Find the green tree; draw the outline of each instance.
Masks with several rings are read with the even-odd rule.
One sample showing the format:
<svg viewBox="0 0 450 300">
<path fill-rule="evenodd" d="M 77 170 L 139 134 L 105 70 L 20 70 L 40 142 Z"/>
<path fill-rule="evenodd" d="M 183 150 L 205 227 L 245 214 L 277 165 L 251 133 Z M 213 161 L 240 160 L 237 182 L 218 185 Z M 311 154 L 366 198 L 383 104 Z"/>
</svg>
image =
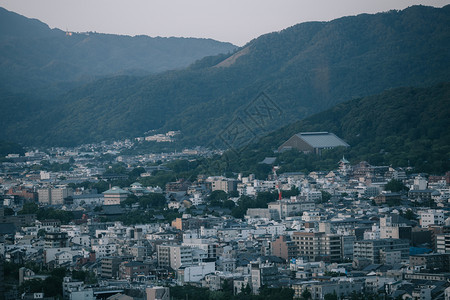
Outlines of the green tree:
<svg viewBox="0 0 450 300">
<path fill-rule="evenodd" d="M 26 292 L 28 293 L 32 293 L 43 292 L 44 287 L 43 286 L 43 281 L 40 279 L 30 279 L 32 280 L 27 280 L 22 283 L 19 287 L 19 292 L 22 293 Z"/>
<path fill-rule="evenodd" d="M 408 209 L 403 216 L 407 219 L 410 220 L 417 220 L 417 215 L 410 209 Z"/>
<path fill-rule="evenodd" d="M 62 288 L 62 284 L 63 280 L 62 278 L 58 276 L 52 275 L 44 280 L 43 285 L 43 290 L 46 296 L 51 297 L 58 297 L 56 296 L 62 297 L 62 292 L 63 292 Z"/>
<path fill-rule="evenodd" d="M 312 297 L 311 293 L 310 292 L 306 287 L 301 294 L 300 299 L 305 300 L 311 299 Z"/>
<path fill-rule="evenodd" d="M 125 200 L 120 203 L 121 207 L 127 207 L 125 206 L 131 207 L 131 206 L 139 201 L 138 197 L 133 194 L 130 194 Z"/>
<path fill-rule="evenodd" d="M 216 201 L 220 202 L 224 201 L 228 199 L 228 196 L 226 192 L 222 190 L 216 190 L 212 192 L 211 193 L 207 198 L 207 201 L 212 202 L 212 201 Z"/>
<path fill-rule="evenodd" d="M 293 299 L 295 292 L 293 289 L 289 288 L 267 288 L 266 286 L 262 286 L 260 290 L 259 298 L 257 299 L 274 300 L 289 300 Z"/>
<path fill-rule="evenodd" d="M 325 294 L 324 299 L 325 300 L 338 300 L 338 297 L 335 291 L 332 293 Z"/>
<path fill-rule="evenodd" d="M 235 207 L 235 202 L 231 200 L 228 200 L 224 201 L 222 206 L 223 208 L 232 209 Z"/>
<path fill-rule="evenodd" d="M 389 191 L 394 192 L 408 191 L 409 189 L 404 185 L 402 181 L 394 179 L 391 179 L 385 186 L 385 190 Z"/>
<path fill-rule="evenodd" d="M 330 200 L 332 196 L 329 192 L 321 190 L 322 197 L 322 201 L 320 202 L 324 203 L 328 202 Z"/>
<path fill-rule="evenodd" d="M 258 208 L 266 208 L 268 203 L 273 201 L 277 199 L 278 195 L 277 193 L 263 192 L 259 192 L 256 197 L 256 204 Z"/>
<path fill-rule="evenodd" d="M 83 283 L 86 277 L 86 273 L 88 272 L 82 270 L 78 271 L 79 270 L 73 270 L 72 273 L 72 278 L 77 281 L 83 281 Z"/>
<path fill-rule="evenodd" d="M 145 168 L 141 167 L 136 167 L 138 168 L 135 168 L 131 171 L 130 172 L 128 175 L 130 179 L 130 180 L 134 180 L 140 176 L 141 174 L 146 172 Z"/>
<path fill-rule="evenodd" d="M 138 198 L 139 205 L 142 209 L 151 208 L 162 208 L 166 203 L 166 199 L 163 194 L 157 193 L 151 193 L 149 194 L 148 194 Z"/>
<path fill-rule="evenodd" d="M 126 174 L 127 171 L 126 166 L 124 163 L 115 163 L 117 164 L 110 165 L 104 173 L 105 174 Z"/>
<path fill-rule="evenodd" d="M 14 215 L 14 210 L 12 208 L 8 207 L 4 207 L 4 215 L 6 216 L 10 216 Z"/>
<path fill-rule="evenodd" d="M 249 283 L 248 282 L 246 286 L 241 288 L 241 292 L 238 294 L 247 295 L 251 295 L 252 293 L 252 291 Z"/>
<path fill-rule="evenodd" d="M 228 194 L 228 197 L 234 197 L 232 198 L 236 197 L 239 197 L 239 192 L 236 190 L 232 191 L 231 190 Z"/>
<path fill-rule="evenodd" d="M 17 213 L 21 215 L 24 214 L 36 214 L 39 208 L 37 204 L 33 202 L 30 201 L 25 203 L 24 204 L 22 208 L 22 209 Z"/>
</svg>

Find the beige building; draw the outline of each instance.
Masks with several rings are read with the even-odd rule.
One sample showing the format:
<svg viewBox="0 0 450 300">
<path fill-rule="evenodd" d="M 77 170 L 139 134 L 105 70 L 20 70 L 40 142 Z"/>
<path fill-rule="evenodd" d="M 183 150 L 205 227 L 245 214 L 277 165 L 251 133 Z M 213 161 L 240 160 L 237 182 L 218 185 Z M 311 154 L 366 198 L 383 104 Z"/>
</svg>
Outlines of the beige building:
<svg viewBox="0 0 450 300">
<path fill-rule="evenodd" d="M 228 178 L 221 176 L 213 176 L 215 177 L 211 177 L 207 178 L 206 182 L 209 182 L 211 185 L 211 189 L 212 191 L 221 190 L 225 191 L 227 193 L 238 190 L 237 189 L 237 185 L 238 181 L 233 179 Z"/>
<path fill-rule="evenodd" d="M 287 261 L 293 258 L 296 258 L 298 253 L 298 248 L 296 244 L 291 240 L 289 236 L 279 236 L 276 240 L 272 242 L 271 246 L 272 250 L 272 255 L 283 258 Z"/>
<path fill-rule="evenodd" d="M 410 239 L 412 230 L 411 223 L 410 221 L 400 216 L 395 214 L 391 214 L 380 218 L 380 238 L 383 239 L 391 238 L 396 239 Z"/>
<path fill-rule="evenodd" d="M 170 291 L 168 287 L 164 287 L 157 286 L 153 287 L 150 287 L 146 288 L 146 290 L 147 300 L 169 300 L 170 298 Z"/>
<path fill-rule="evenodd" d="M 40 204 L 45 204 L 50 205 L 51 203 L 51 188 L 41 188 L 43 189 L 38 189 L 38 200 Z"/>
<path fill-rule="evenodd" d="M 49 205 L 60 205 L 64 204 L 64 199 L 70 196 L 73 196 L 73 191 L 71 188 L 63 187 L 60 187 L 56 188 L 46 188 L 38 189 L 38 199 L 39 203 Z"/>
<path fill-rule="evenodd" d="M 129 192 L 122 189 L 119 187 L 115 186 L 110 189 L 104 192 L 103 191 L 104 199 L 104 205 L 118 205 L 123 201 L 127 199 Z"/>
<path fill-rule="evenodd" d="M 182 266 L 189 266 L 193 264 L 192 250 L 189 246 L 173 245 L 158 245 L 157 248 L 158 267 L 162 268 L 166 268 L 170 267 L 174 270 L 176 270 Z"/>
<path fill-rule="evenodd" d="M 292 239 L 297 246 L 298 250 L 298 257 L 306 257 L 312 261 L 325 260 L 323 261 L 337 262 L 341 260 L 341 254 L 342 250 L 341 243 L 341 239 L 340 235 L 334 234 L 326 234 L 322 232 L 293 232 Z"/>
</svg>

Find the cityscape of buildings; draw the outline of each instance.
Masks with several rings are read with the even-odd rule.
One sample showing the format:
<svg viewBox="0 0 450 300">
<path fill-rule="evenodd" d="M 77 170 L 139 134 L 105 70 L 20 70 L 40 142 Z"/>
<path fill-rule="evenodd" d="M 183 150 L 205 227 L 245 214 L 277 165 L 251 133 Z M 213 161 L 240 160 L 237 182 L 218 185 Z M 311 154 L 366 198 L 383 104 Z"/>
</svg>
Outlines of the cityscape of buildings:
<svg viewBox="0 0 450 300">
<path fill-rule="evenodd" d="M 343 157 L 332 171 L 277 173 L 277 168 L 263 181 L 252 175 L 236 174 L 232 177 L 199 175 L 195 178 L 180 178 L 163 186 L 141 184 L 161 170 L 169 171 L 165 163 L 181 159 L 190 160 L 211 156 L 212 152 L 204 149 L 191 149 L 176 153 L 120 155 L 133 141 L 124 141 L 111 144 L 86 145 L 75 148 L 55 148 L 43 151 L 33 150 L 23 156 L 11 154 L 0 166 L 0 193 L 3 203 L 0 209 L 0 251 L 4 264 L 20 265 L 17 285 L 11 284 L 3 266 L 0 270 L 0 292 L 4 299 L 54 299 L 42 292 L 20 291 L 19 287 L 29 280 L 45 280 L 49 270 L 64 268 L 68 270 L 62 282 L 63 299 L 170 299 L 170 287 L 188 285 L 219 291 L 228 285 L 235 295 L 247 290 L 256 295 L 264 288 L 288 288 L 294 290 L 294 298 L 324 299 L 333 295 L 343 300 L 354 295 L 373 295 L 387 299 L 450 299 L 450 175 L 419 174 L 410 169 L 371 165 L 364 161 L 353 165 Z M 263 207 L 247 207 L 243 218 L 233 216 L 233 208 L 242 206 L 242 197 L 258 200 L 261 195 L 276 195 Z M 72 213 L 70 220 L 41 217 L 41 209 Z M 142 213 L 151 215 L 146 222 L 118 221 L 118 217 Z M 127 174 L 138 167 L 143 168 L 134 182 L 126 186 L 110 184 L 130 178 Z M 110 163 L 123 165 L 127 172 L 118 174 L 107 170 Z M 63 170 L 37 169 L 44 164 L 71 165 Z M 163 204 L 158 206 L 144 205 L 139 199 L 163 199 Z M 94 184 L 103 183 L 108 186 L 104 191 L 83 187 L 86 182 Z M 93 281 L 76 279 L 75 272 L 84 272 Z M 31 203 L 40 208 L 36 212 L 23 211 Z M 212 197 L 223 193 L 227 197 L 214 203 Z M 134 296 L 129 294 L 130 290 L 138 291 Z"/>
</svg>

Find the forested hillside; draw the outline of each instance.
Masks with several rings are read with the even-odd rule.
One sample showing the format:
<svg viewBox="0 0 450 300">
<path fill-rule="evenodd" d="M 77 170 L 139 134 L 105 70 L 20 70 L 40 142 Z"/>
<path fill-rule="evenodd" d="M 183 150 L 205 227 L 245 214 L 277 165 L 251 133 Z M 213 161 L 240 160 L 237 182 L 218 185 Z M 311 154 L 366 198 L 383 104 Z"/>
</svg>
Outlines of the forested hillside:
<svg viewBox="0 0 450 300">
<path fill-rule="evenodd" d="M 138 136 L 151 129 L 172 130 L 181 130 L 183 137 L 181 141 L 184 145 L 209 145 L 213 143 L 219 147 L 239 147 L 239 143 L 227 139 L 228 129 L 245 129 L 244 139 L 253 140 L 262 134 L 329 108 L 338 103 L 351 99 L 376 94 L 388 89 L 404 86 L 428 86 L 442 82 L 450 81 L 450 32 L 450 6 L 438 8 L 416 6 L 400 11 L 393 11 L 371 15 L 366 14 L 338 19 L 330 22 L 312 22 L 299 24 L 281 31 L 262 36 L 250 42 L 233 54 L 204 58 L 187 69 L 143 77 L 125 76 L 103 79 L 72 90 L 53 103 L 38 109 L 26 119 L 16 119 L 0 129 L 0 137 L 16 140 L 19 136 L 29 144 L 54 145 L 71 145 L 108 139 Z"/>
<path fill-rule="evenodd" d="M 71 33 L 56 29 L 51 29 L 45 24 L 37 20 L 27 18 L 0 8 L 0 87 L 4 90 L 43 94 L 47 97 L 56 97 L 56 93 L 100 77 L 124 74 L 141 75 L 146 75 L 174 69 L 184 68 L 197 60 L 209 55 L 232 52 L 236 47 L 229 43 L 224 43 L 208 39 L 182 38 L 169 38 L 141 36 L 124 36 L 91 32 L 87 33 Z"/>
<path fill-rule="evenodd" d="M 282 167 L 280 172 L 289 171 L 296 171 L 329 170 L 337 168 L 337 164 L 343 155 L 354 164 L 364 160 L 374 165 L 391 165 L 395 167 L 413 167 L 415 172 L 424 172 L 442 174 L 450 169 L 450 92 L 450 82 L 426 88 L 399 88 L 384 92 L 378 95 L 353 100 L 342 103 L 330 109 L 284 127 L 237 151 L 230 151 L 214 163 L 210 162 L 206 165 L 219 166 L 223 172 L 242 171 L 259 174 L 263 178 L 270 172 L 271 166 L 259 164 L 265 157 L 272 156 L 278 157 L 276 163 Z M 334 133 L 346 141 L 351 147 L 325 151 L 322 156 L 304 154 L 294 150 L 281 153 L 273 153 L 279 146 L 293 135 L 300 132 L 311 132 L 314 131 L 326 131 Z"/>
</svg>

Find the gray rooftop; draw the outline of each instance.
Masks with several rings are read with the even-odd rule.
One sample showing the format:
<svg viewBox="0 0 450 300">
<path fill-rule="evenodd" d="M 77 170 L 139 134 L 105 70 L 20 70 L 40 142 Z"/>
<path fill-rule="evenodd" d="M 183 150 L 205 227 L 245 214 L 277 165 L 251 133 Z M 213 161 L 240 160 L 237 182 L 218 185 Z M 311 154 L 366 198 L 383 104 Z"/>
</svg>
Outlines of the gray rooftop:
<svg viewBox="0 0 450 300">
<path fill-rule="evenodd" d="M 297 136 L 313 147 L 316 148 L 323 148 L 343 146 L 348 147 L 349 145 L 341 139 L 332 133 L 324 132 L 308 132 L 304 133 L 298 133 Z"/>
<path fill-rule="evenodd" d="M 119 187 L 115 186 L 110 189 L 102 193 L 105 194 L 128 194 L 129 192 L 122 189 Z"/>
</svg>

